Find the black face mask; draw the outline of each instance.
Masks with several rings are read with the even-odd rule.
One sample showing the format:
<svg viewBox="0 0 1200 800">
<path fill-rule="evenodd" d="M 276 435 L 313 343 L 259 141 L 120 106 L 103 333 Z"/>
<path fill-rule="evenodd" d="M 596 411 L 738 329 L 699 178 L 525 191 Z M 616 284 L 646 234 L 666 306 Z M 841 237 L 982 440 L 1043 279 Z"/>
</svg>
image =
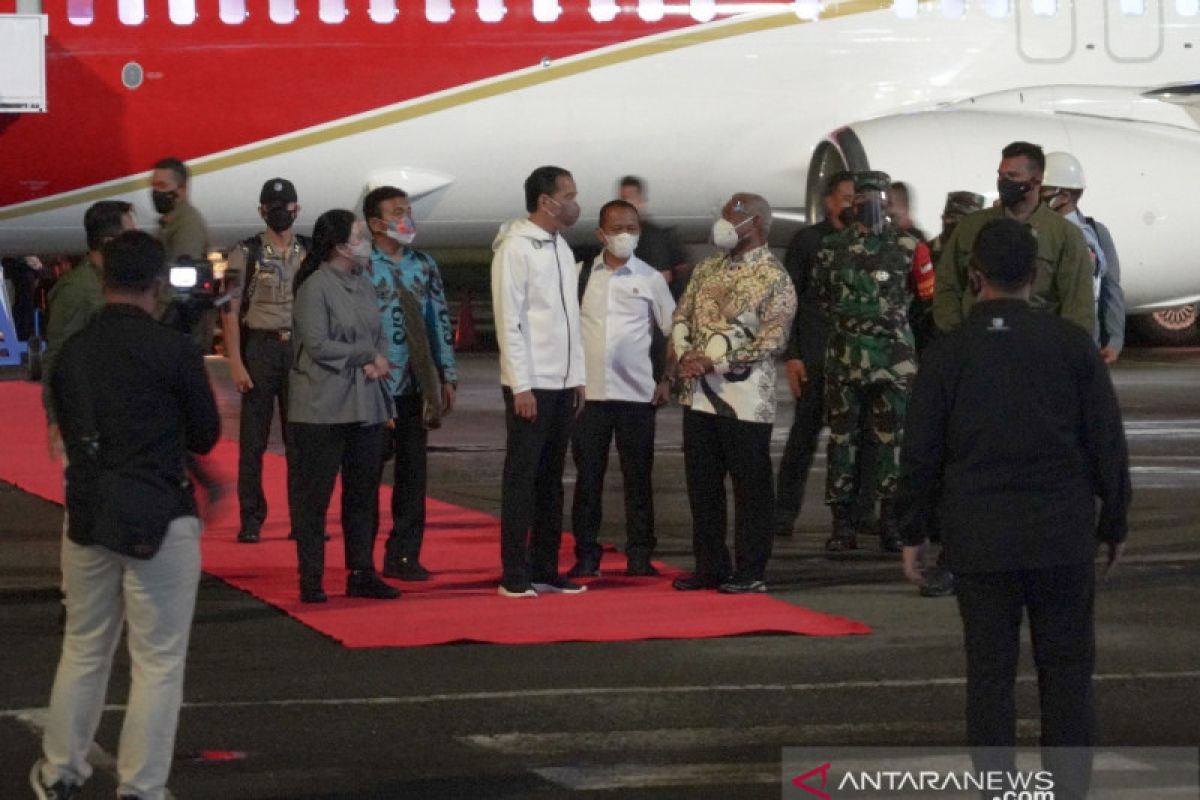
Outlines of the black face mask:
<svg viewBox="0 0 1200 800">
<path fill-rule="evenodd" d="M 282 233 L 291 228 L 296 218 L 296 214 L 285 206 L 274 206 L 267 209 L 264 215 L 264 219 L 268 227 L 276 233 Z"/>
<path fill-rule="evenodd" d="M 177 196 L 174 191 L 163 192 L 154 190 L 152 192 L 152 200 L 155 210 L 160 214 L 168 214 L 175 208 Z"/>
<path fill-rule="evenodd" d="M 847 227 L 859 221 L 859 214 L 858 209 L 852 205 L 842 208 L 838 213 L 838 218 L 842 225 Z"/>
<path fill-rule="evenodd" d="M 1021 183 L 1004 178 L 1000 178 L 997 183 L 997 188 L 1001 203 L 1006 208 L 1011 208 L 1021 202 L 1032 188 L 1032 182 Z"/>
</svg>

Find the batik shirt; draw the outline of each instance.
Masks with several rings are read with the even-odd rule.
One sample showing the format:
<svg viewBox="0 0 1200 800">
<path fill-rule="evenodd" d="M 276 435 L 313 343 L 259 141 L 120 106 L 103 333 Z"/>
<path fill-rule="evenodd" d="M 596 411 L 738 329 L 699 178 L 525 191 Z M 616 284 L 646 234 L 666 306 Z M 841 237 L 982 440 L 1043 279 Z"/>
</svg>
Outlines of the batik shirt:
<svg viewBox="0 0 1200 800">
<path fill-rule="evenodd" d="M 768 247 L 762 246 L 737 256 L 722 254 L 710 257 L 697 266 L 673 317 L 672 343 L 677 357 L 697 349 L 713 360 L 714 371 L 682 383 L 678 401 L 694 411 L 759 423 L 773 423 L 775 415 L 776 355 L 784 349 L 796 307 L 796 295 L 791 279 Z"/>
</svg>

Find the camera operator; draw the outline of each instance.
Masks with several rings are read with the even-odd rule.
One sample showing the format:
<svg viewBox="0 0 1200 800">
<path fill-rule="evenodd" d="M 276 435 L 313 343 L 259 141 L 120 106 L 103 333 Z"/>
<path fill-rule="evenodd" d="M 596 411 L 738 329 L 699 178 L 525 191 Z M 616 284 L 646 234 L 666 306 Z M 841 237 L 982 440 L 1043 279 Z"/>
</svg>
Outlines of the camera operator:
<svg viewBox="0 0 1200 800">
<path fill-rule="evenodd" d="M 164 246 L 166 261 L 170 264 L 204 261 L 210 249 L 208 232 L 202 215 L 189 201 L 190 172 L 187 166 L 177 158 L 170 157 L 159 160 L 154 166 L 151 178 L 151 196 L 155 211 L 160 214 L 158 238 Z M 165 296 L 160 301 L 161 316 L 164 322 L 191 334 L 203 353 L 211 352 L 213 335 L 216 322 L 216 311 L 200 303 L 182 303 Z"/>
</svg>

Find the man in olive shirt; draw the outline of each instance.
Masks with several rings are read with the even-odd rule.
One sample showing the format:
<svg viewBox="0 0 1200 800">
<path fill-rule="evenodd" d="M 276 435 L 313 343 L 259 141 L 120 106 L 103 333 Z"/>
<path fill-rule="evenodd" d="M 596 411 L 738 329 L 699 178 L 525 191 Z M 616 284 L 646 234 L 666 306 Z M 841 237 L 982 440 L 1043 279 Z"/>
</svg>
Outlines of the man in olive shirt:
<svg viewBox="0 0 1200 800">
<path fill-rule="evenodd" d="M 55 284 L 48 297 L 48 317 L 46 329 L 47 346 L 43 359 L 43 402 L 48 418 L 48 444 L 52 457 L 58 457 L 62 451 L 60 430 L 50 398 L 50 385 L 58 353 L 69 338 L 86 327 L 105 303 L 102 287 L 102 264 L 101 247 L 122 231 L 136 228 L 131 203 L 109 200 L 96 202 L 85 213 L 84 222 L 88 251 L 82 260 Z"/>
<path fill-rule="evenodd" d="M 189 201 L 189 187 L 190 171 L 184 163 L 177 158 L 169 157 L 156 162 L 151 177 L 152 200 L 155 210 L 160 214 L 158 238 L 164 247 L 167 263 L 171 264 L 185 257 L 197 260 L 206 260 L 210 247 L 209 238 L 205 222 L 201 214 Z M 211 309 L 200 311 L 176 305 L 166 310 L 168 314 L 178 314 L 179 327 L 188 329 L 204 353 L 211 352 L 213 332 L 216 324 L 216 311 Z M 163 320 L 173 324 L 175 320 L 166 315 Z M 171 300 L 163 297 L 162 305 L 167 306 Z"/>
<path fill-rule="evenodd" d="M 947 242 L 937 266 L 933 308 L 934 322 L 941 331 L 948 332 L 960 327 L 975 301 L 974 293 L 968 290 L 968 269 L 975 238 L 984 225 L 994 219 L 1007 217 L 1029 226 L 1038 240 L 1037 270 L 1032 289 L 1031 305 L 1035 310 L 1047 311 L 1077 324 L 1090 333 L 1095 326 L 1095 305 L 1091 264 L 1086 244 L 1078 229 L 1040 201 L 1040 191 L 1046 158 L 1040 146 L 1024 142 L 1014 142 L 1004 148 L 998 172 L 999 206 L 972 213 L 960 222 Z"/>
</svg>

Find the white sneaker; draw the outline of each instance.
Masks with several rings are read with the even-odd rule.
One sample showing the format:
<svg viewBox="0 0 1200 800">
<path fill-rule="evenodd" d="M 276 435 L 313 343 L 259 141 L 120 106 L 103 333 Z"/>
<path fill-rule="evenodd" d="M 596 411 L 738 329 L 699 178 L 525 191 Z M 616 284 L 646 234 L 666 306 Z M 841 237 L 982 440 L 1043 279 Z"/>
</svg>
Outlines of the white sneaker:
<svg viewBox="0 0 1200 800">
<path fill-rule="evenodd" d="M 510 588 L 501 583 L 498 588 L 498 594 L 503 597 L 511 599 L 535 598 L 539 595 L 535 590 L 528 585 L 521 587 Z"/>
</svg>

